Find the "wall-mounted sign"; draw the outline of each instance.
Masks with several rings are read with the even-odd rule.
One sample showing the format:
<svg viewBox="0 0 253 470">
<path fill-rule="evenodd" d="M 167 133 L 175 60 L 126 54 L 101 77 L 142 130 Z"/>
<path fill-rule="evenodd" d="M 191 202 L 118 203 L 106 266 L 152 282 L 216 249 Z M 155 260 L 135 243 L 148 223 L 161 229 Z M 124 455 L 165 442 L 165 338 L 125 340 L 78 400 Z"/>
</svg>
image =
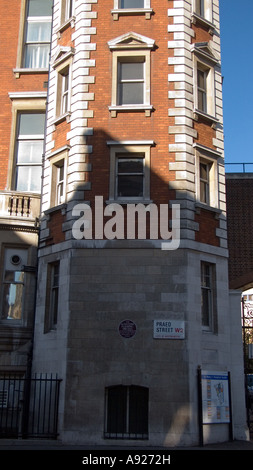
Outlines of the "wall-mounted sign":
<svg viewBox="0 0 253 470">
<path fill-rule="evenodd" d="M 185 337 L 185 323 L 184 321 L 172 320 L 168 320 L 162 319 L 160 320 L 154 320 L 153 329 L 153 337 L 159 339 L 184 339 Z"/>
<path fill-rule="evenodd" d="M 201 377 L 202 387 L 202 400 L 203 420 L 203 424 L 216 423 L 230 423 L 230 412 L 229 389 L 229 379 L 228 372 L 216 372 L 202 371 Z"/>
<path fill-rule="evenodd" d="M 134 336 L 136 332 L 136 325 L 133 321 L 129 320 L 125 320 L 121 322 L 119 326 L 119 334 L 124 338 L 130 338 Z"/>
</svg>

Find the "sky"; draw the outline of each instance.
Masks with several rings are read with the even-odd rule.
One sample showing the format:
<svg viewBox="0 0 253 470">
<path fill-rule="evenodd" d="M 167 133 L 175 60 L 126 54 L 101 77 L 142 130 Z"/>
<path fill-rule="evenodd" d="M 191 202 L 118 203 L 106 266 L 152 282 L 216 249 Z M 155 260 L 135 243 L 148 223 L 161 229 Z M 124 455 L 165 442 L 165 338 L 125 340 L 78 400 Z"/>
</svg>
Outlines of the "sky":
<svg viewBox="0 0 253 470">
<path fill-rule="evenodd" d="M 241 171 L 242 165 L 238 166 L 229 166 L 229 163 L 237 163 L 243 162 L 252 164 L 245 167 L 246 171 L 253 171 L 253 147 L 252 143 L 253 131 L 253 0 L 220 0 L 221 51 L 223 86 L 224 139 L 225 145 L 225 163 L 227 171 Z"/>
</svg>

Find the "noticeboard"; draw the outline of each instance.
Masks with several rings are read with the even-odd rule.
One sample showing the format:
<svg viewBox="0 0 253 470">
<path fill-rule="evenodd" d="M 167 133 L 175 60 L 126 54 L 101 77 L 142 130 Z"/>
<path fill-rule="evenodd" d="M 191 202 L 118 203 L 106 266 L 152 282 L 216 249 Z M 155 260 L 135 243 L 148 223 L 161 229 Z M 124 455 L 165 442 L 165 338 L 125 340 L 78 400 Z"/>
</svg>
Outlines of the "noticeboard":
<svg viewBox="0 0 253 470">
<path fill-rule="evenodd" d="M 228 372 L 216 372 L 202 371 L 201 376 L 202 398 L 202 408 L 203 424 L 222 423 L 230 423 L 230 410 L 229 387 L 229 377 Z"/>
</svg>

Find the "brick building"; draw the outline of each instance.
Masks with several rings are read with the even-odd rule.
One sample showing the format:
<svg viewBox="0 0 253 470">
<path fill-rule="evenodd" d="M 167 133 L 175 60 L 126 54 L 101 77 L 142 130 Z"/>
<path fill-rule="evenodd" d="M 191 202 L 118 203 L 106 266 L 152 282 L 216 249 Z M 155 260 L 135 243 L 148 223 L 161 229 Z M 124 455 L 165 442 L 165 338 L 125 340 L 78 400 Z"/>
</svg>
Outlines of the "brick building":
<svg viewBox="0 0 253 470">
<path fill-rule="evenodd" d="M 2 42 L 1 50 L 0 125 L 1 134 L 0 155 L 0 243 L 1 269 L 0 360 L 0 374 L 6 373 L 24 375 L 30 367 L 34 317 L 38 235 L 38 220 L 40 212 L 41 179 L 47 90 L 45 85 L 47 81 L 51 33 L 52 1 L 25 0 L 1 1 L 2 12 L 0 26 Z"/>
<path fill-rule="evenodd" d="M 201 432 L 205 443 L 228 439 L 232 420 L 234 438 L 246 439 L 240 312 L 240 296 L 228 287 L 228 254 L 227 247 L 219 15 L 219 0 L 54 0 L 53 19 L 46 119 L 45 155 L 43 166 L 38 278 L 33 357 L 33 373 L 55 373 L 61 378 L 58 431 L 61 441 L 87 444 L 136 445 L 195 445 Z M 212 377 L 231 377 L 232 408 L 228 405 L 228 384 L 222 381 L 225 389 L 222 404 L 209 410 L 203 400 L 203 417 L 199 416 L 201 400 L 198 390 L 199 371 Z M 16 86 L 32 79 L 33 73 L 26 75 L 20 61 L 11 77 Z M 35 100 L 35 91 L 44 99 L 43 83 L 47 79 L 38 73 L 38 77 L 29 91 L 31 100 Z M 31 25 L 31 36 L 24 36 L 23 48 L 33 47 L 37 37 Z M 14 88 L 5 99 L 9 110 L 15 97 Z M 32 51 L 25 53 L 27 64 L 34 60 Z M 18 101 L 26 91 L 15 88 Z M 47 45 L 47 29 L 40 37 Z M 43 2 L 29 0 L 37 9 Z M 22 57 L 17 40 L 16 58 Z M 43 10 L 43 25 L 50 21 Z M 45 56 L 42 51 L 38 64 L 42 65 Z M 26 22 L 37 22 L 28 15 Z"/>
<path fill-rule="evenodd" d="M 252 213 L 253 187 L 253 173 L 241 172 L 239 173 L 226 173 L 227 210 L 228 240 L 229 254 L 229 278 L 230 288 L 235 289 L 239 289 L 243 291 L 253 287 L 253 246 L 251 229 L 253 224 Z"/>
</svg>

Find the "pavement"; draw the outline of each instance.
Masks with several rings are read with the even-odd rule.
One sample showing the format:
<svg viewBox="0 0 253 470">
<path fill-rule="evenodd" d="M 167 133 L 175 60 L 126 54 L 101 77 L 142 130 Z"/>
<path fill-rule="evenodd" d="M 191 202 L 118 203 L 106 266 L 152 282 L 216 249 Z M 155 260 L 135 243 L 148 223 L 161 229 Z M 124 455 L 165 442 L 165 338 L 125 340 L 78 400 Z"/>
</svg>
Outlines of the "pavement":
<svg viewBox="0 0 253 470">
<path fill-rule="evenodd" d="M 131 450 L 134 452 L 138 451 L 149 452 L 165 452 L 191 450 L 198 450 L 202 451 L 209 450 L 221 450 L 230 451 L 234 450 L 238 451 L 245 450 L 253 450 L 253 440 L 246 441 L 236 440 L 212 444 L 208 444 L 203 446 L 181 447 L 147 447 L 143 446 L 139 447 L 133 445 L 132 447 L 126 446 L 119 447 L 119 446 L 79 445 L 63 443 L 63 442 L 55 440 L 42 440 L 36 439 L 32 440 L 14 439 L 0 439 L 0 451 L 5 450 L 9 451 L 18 450 L 40 450 L 38 451 L 50 450 L 65 451 L 63 450 L 81 451 L 85 453 L 90 452 L 100 452 L 127 451 Z"/>
</svg>

